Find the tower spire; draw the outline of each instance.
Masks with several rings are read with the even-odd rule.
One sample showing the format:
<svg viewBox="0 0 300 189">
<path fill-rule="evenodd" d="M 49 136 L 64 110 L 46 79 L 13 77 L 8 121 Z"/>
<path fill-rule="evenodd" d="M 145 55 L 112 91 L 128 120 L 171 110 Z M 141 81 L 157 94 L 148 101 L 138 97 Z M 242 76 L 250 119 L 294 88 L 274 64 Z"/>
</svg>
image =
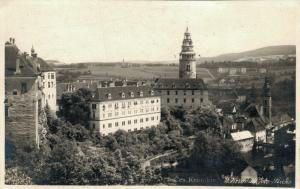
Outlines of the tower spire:
<svg viewBox="0 0 300 189">
<path fill-rule="evenodd" d="M 179 78 L 196 78 L 196 64 L 195 53 L 193 49 L 193 43 L 191 37 L 191 35 L 187 26 L 186 31 L 184 34 L 184 38 L 182 44 L 182 49 L 180 53 L 179 64 Z"/>
</svg>

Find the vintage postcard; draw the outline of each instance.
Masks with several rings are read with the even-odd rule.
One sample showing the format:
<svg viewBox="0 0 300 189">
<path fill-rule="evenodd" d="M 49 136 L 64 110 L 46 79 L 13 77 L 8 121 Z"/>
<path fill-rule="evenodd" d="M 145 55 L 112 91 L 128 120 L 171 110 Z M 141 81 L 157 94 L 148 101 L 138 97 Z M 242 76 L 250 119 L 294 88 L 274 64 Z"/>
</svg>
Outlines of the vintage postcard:
<svg viewBox="0 0 300 189">
<path fill-rule="evenodd" d="M 298 185 L 296 165 L 296 107 L 296 60 L 297 12 L 300 8 L 298 1 L 140 1 L 45 1 L 28 0 L 24 1 L 2 1 L 0 7 L 3 24 L 2 30 L 3 74 L 3 128 L 3 188 L 48 186 L 52 188 L 81 186 L 98 187 L 105 186 L 132 187 L 137 186 L 208 187 L 259 187 L 294 188 Z"/>
</svg>

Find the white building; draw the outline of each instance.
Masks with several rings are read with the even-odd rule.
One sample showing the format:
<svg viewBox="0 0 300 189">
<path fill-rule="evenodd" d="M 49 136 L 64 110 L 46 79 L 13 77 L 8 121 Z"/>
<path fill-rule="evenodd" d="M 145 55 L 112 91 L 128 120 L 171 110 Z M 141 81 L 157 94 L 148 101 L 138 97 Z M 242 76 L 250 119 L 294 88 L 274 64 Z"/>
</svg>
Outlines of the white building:
<svg viewBox="0 0 300 189">
<path fill-rule="evenodd" d="M 92 100 L 90 104 L 90 128 L 94 129 L 95 132 L 99 132 L 103 135 L 111 134 L 115 132 L 120 129 L 127 131 L 133 131 L 145 129 L 156 126 L 160 123 L 161 102 L 159 96 L 155 94 L 154 90 L 149 86 L 126 86 L 122 87 L 118 87 L 98 88 L 95 95 Z"/>
<path fill-rule="evenodd" d="M 35 51 L 33 47 L 32 46 L 31 53 L 32 60 L 34 63 L 35 61 L 38 66 L 38 70 L 40 70 L 42 78 L 43 89 L 42 90 L 44 96 L 43 101 L 44 99 L 43 105 L 44 105 L 48 104 L 49 108 L 53 111 L 57 111 L 57 107 L 56 102 L 57 104 L 56 96 L 56 73 L 52 66 L 51 66 L 42 59 L 43 58 L 37 57 L 37 53 Z"/>
<path fill-rule="evenodd" d="M 239 131 L 241 132 L 237 132 L 231 133 L 231 136 L 233 140 L 234 141 L 238 143 L 240 147 L 240 151 L 243 152 L 248 152 L 252 150 L 254 142 L 254 138 L 252 134 L 251 135 L 250 131 Z"/>
</svg>

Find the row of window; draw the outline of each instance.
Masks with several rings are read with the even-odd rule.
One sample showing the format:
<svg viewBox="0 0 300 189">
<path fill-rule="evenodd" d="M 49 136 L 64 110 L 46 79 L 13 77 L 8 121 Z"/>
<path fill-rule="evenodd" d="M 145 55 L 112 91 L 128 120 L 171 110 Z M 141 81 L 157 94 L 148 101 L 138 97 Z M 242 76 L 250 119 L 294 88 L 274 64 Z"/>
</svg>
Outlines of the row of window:
<svg viewBox="0 0 300 189">
<path fill-rule="evenodd" d="M 54 84 L 54 82 L 48 82 L 48 86 L 47 84 L 48 88 L 52 88 L 55 87 Z M 45 82 L 43 82 L 43 86 L 45 89 Z"/>
<path fill-rule="evenodd" d="M 50 97 L 54 98 L 54 94 L 50 95 L 49 93 L 48 95 L 48 99 L 52 98 Z"/>
<path fill-rule="evenodd" d="M 107 128 L 112 128 L 114 125 L 115 127 L 129 125 L 140 123 L 143 123 L 144 121 L 147 122 L 151 120 L 152 121 L 154 121 L 155 119 L 155 117 L 150 117 L 152 118 L 140 118 L 139 120 L 137 119 L 125 121 L 110 123 L 109 122 L 106 126 L 106 124 L 102 124 L 102 128 L 105 129 L 107 125 Z M 160 120 L 159 119 L 159 116 L 156 116 L 156 120 Z"/>
<path fill-rule="evenodd" d="M 159 107 L 153 107 L 149 108 L 140 108 L 138 111 L 137 109 L 133 110 L 129 109 L 127 112 L 127 115 L 131 115 L 132 113 L 135 114 L 142 113 L 146 113 L 150 112 L 159 111 Z M 114 114 L 114 116 L 124 116 L 126 115 L 126 111 L 115 111 Z M 112 112 L 108 112 L 110 113 L 107 113 L 107 117 L 109 118 L 113 117 L 113 113 Z M 95 112 L 94 110 L 92 114 L 94 119 L 95 119 Z M 102 118 L 105 118 L 106 116 L 106 115 L 104 112 L 102 115 Z"/>
<path fill-rule="evenodd" d="M 175 90 L 173 94 L 171 94 L 171 91 L 167 91 L 167 95 L 178 95 L 179 93 L 177 90 L 176 91 Z M 188 91 L 184 90 L 183 93 L 183 95 L 187 95 L 188 93 Z M 195 93 L 193 89 L 191 92 L 191 95 L 194 95 Z M 203 95 L 203 91 L 201 90 L 200 89 L 200 94 Z M 161 93 L 161 91 L 157 91 L 160 93 Z"/>
<path fill-rule="evenodd" d="M 183 103 L 187 103 L 187 99 L 184 98 L 183 101 Z M 195 100 L 193 97 L 191 100 L 191 103 L 194 103 L 195 101 Z M 174 101 L 176 102 L 174 103 L 178 103 L 178 99 L 176 97 Z M 170 99 L 168 97 L 167 99 L 167 103 L 170 103 Z M 202 103 L 203 102 L 203 98 L 200 98 L 200 102 Z"/>
<path fill-rule="evenodd" d="M 123 109 L 127 107 L 128 108 L 132 107 L 130 106 L 132 105 L 136 105 L 141 104 L 139 105 L 147 104 L 151 103 L 152 104 L 156 103 L 154 102 L 159 103 L 159 101 L 157 98 L 155 102 L 154 98 L 153 100 L 146 100 L 134 101 L 133 103 L 130 101 L 126 103 L 127 102 L 123 102 L 121 103 L 117 102 L 113 104 L 114 103 L 110 103 L 107 105 L 102 105 L 102 111 L 105 111 L 107 109 L 111 109 L 113 106 L 115 110 L 120 108 L 124 108 Z M 97 108 L 97 104 L 92 104 L 92 109 L 96 109 Z"/>
<path fill-rule="evenodd" d="M 48 73 L 48 79 L 51 79 L 49 78 L 54 79 L 55 78 L 54 73 Z"/>
<path fill-rule="evenodd" d="M 109 94 L 106 94 L 106 98 L 109 99 L 113 98 L 112 97 L 111 93 L 107 93 Z M 143 93 L 144 95 L 143 91 L 141 91 L 137 93 L 139 97 L 143 97 Z M 125 98 L 125 93 L 123 92 L 119 94 L 122 96 L 120 97 Z M 130 97 L 134 97 L 134 92 L 130 92 L 129 95 Z M 151 96 L 155 95 L 154 94 L 154 92 L 152 89 L 150 92 Z"/>
</svg>

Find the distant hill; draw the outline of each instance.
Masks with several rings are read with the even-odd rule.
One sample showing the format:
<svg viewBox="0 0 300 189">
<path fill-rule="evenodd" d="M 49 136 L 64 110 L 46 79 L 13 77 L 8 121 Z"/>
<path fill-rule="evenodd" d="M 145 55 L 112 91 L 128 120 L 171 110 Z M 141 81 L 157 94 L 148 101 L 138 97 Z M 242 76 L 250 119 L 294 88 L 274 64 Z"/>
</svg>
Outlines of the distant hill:
<svg viewBox="0 0 300 189">
<path fill-rule="evenodd" d="M 246 51 L 237 53 L 232 53 L 224 54 L 214 57 L 204 57 L 199 60 L 200 62 L 209 61 L 219 62 L 226 61 L 232 61 L 251 60 L 257 58 L 267 57 L 269 58 L 275 55 L 295 55 L 296 53 L 296 46 L 294 45 L 280 45 L 278 46 L 270 46 L 257 49 L 253 50 Z"/>
</svg>

